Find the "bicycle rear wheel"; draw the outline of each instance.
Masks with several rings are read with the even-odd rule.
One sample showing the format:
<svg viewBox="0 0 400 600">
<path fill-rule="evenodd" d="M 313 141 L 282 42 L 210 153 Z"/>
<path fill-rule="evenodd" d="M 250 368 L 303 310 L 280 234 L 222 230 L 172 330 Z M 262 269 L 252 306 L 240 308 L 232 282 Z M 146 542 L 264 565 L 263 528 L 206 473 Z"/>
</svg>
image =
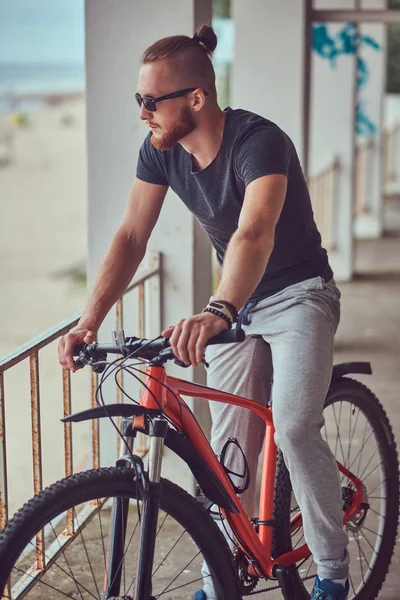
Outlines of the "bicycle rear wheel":
<svg viewBox="0 0 400 600">
<path fill-rule="evenodd" d="M 74 598 L 78 600 L 103 599 L 103 591 L 110 582 L 104 581 L 107 570 L 107 554 L 112 498 L 125 498 L 130 499 L 124 550 L 121 560 L 121 582 L 119 598 L 135 599 L 135 580 L 141 525 L 138 516 L 138 489 L 135 482 L 133 469 L 105 468 L 80 473 L 54 484 L 28 502 L 9 522 L 0 535 L 0 598 L 18 599 L 24 588 L 27 600 Z M 154 598 L 181 600 L 192 598 L 195 591 L 202 587 L 201 565 L 206 560 L 219 600 L 239 600 L 237 580 L 230 551 L 222 535 L 212 519 L 194 499 L 177 486 L 167 480 L 161 480 L 161 498 L 152 575 L 152 594 Z M 43 544 L 35 551 L 36 540 Z M 71 535 L 73 528 L 77 533 L 76 538 Z"/>
<path fill-rule="evenodd" d="M 365 493 L 364 499 L 369 505 L 362 523 L 350 522 L 345 525 L 349 535 L 350 573 L 350 589 L 349 600 L 375 600 L 387 575 L 396 542 L 399 513 L 399 467 L 395 441 L 391 427 L 383 407 L 371 391 L 361 383 L 350 378 L 342 378 L 331 386 L 327 396 L 324 413 L 325 421 L 322 433 L 337 460 L 363 481 Z M 290 478 L 281 453 L 279 453 L 275 486 L 275 527 L 273 550 L 275 557 L 305 543 L 302 525 L 295 527 L 289 521 L 298 511 L 297 503 L 291 489 Z M 316 567 L 311 557 L 297 565 L 297 584 L 299 597 L 311 590 L 316 571 Z M 342 496 L 349 498 L 352 492 L 352 487 L 346 477 L 341 476 Z"/>
</svg>

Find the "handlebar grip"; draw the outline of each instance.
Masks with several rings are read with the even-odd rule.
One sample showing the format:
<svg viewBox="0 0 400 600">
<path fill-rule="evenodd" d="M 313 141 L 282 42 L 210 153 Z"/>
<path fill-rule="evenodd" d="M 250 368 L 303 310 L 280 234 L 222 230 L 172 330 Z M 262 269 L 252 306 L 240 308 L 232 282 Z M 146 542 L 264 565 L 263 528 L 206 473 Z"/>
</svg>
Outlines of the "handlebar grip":
<svg viewBox="0 0 400 600">
<path fill-rule="evenodd" d="M 231 343 L 244 342 L 246 335 L 243 329 L 239 328 L 237 329 L 230 329 L 219 334 L 210 339 L 207 343 L 208 345 Z"/>
</svg>

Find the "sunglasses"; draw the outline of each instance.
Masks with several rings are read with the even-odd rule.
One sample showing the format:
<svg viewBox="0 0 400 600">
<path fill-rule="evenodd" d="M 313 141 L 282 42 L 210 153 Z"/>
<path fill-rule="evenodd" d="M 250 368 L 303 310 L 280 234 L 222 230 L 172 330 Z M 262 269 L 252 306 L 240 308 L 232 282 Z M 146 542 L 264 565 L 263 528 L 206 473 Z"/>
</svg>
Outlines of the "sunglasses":
<svg viewBox="0 0 400 600">
<path fill-rule="evenodd" d="M 136 92 L 135 97 L 139 107 L 141 107 L 142 103 L 143 103 L 146 109 L 151 112 L 155 112 L 157 110 L 156 103 L 165 100 L 184 96 L 192 92 L 198 88 L 190 88 L 181 90 L 156 98 L 142 96 Z M 209 94 L 207 91 L 203 90 L 204 93 L 207 97 Z"/>
</svg>

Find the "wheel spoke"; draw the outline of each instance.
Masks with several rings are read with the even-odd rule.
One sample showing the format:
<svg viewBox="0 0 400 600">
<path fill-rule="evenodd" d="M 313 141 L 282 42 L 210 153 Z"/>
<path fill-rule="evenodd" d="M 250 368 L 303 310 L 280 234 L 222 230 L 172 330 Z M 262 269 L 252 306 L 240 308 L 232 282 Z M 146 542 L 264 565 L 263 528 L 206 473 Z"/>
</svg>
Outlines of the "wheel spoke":
<svg viewBox="0 0 400 600">
<path fill-rule="evenodd" d="M 205 580 L 204 579 L 204 577 L 201 577 L 181 585 L 168 590 L 169 594 L 170 593 L 177 590 L 197 582 Z M 164 591 L 157 595 L 156 597 L 157 599 L 165 593 L 166 593 L 165 589 Z M 206 576 L 209 577 L 209 576 L 210 575 Z"/>
<path fill-rule="evenodd" d="M 363 479 L 364 483 L 368 477 L 373 473 L 377 470 L 376 469 L 380 467 L 383 462 L 382 460 L 367 474 Z"/>
<path fill-rule="evenodd" d="M 199 551 L 181 570 L 175 577 L 163 590 L 157 597 L 161 596 L 163 594 L 167 591 L 171 592 L 170 586 L 174 583 L 183 572 L 185 570 L 186 570 L 189 565 L 198 557 L 201 552 Z M 187 585 L 189 584 L 184 584 Z M 184 586 L 179 586 L 182 587 Z"/>
<path fill-rule="evenodd" d="M 370 505 L 368 511 L 370 511 L 377 515 L 379 517 L 384 518 L 385 516 L 380 513 L 372 508 Z"/>
<path fill-rule="evenodd" d="M 371 543 L 367 537 L 362 530 L 361 528 L 360 531 L 360 532 L 363 537 L 370 547 L 375 554 L 377 554 L 374 547 L 373 547 Z"/>
<path fill-rule="evenodd" d="M 362 579 L 363 583 L 365 583 L 364 578 L 364 571 L 362 562 L 361 551 L 360 543 L 358 539 L 358 535 L 356 534 L 354 537 L 355 540 L 357 544 L 358 548 L 359 559 L 361 570 Z"/>
<path fill-rule="evenodd" d="M 138 519 L 133 531 L 130 537 L 129 541 L 124 550 L 124 552 L 120 562 L 117 568 L 112 581 L 110 585 L 110 587 L 112 587 L 123 562 L 125 566 L 125 557 L 134 536 L 137 530 L 140 521 Z M 133 580 L 130 585 L 127 591 L 126 588 L 126 583 L 124 583 L 125 588 L 124 586 L 125 595 L 129 595 L 128 594 L 135 581 L 134 577 Z"/>
<path fill-rule="evenodd" d="M 97 499 L 97 506 L 98 510 L 97 511 L 99 520 L 100 530 L 101 539 L 103 552 L 104 562 L 105 573 L 107 573 L 107 560 L 105 547 L 104 540 L 104 536 L 100 511 L 101 513 L 101 506 L 99 509 L 99 503 Z"/>
<path fill-rule="evenodd" d="M 356 476 L 358 477 L 359 469 L 360 471 L 361 459 L 361 455 L 364 448 L 368 442 L 373 433 L 372 429 L 367 439 L 363 439 L 363 441 L 360 449 L 351 463 L 348 467 L 348 470 L 352 471 L 356 469 L 352 469 L 353 465 L 359 457 L 359 463 Z M 367 426 L 367 421 L 366 424 Z"/>
<path fill-rule="evenodd" d="M 299 544 L 304 537 L 304 533 L 303 533 L 296 543 L 294 547 L 293 548 L 293 549 L 297 548 Z"/>
<path fill-rule="evenodd" d="M 67 572 L 63 567 L 59 565 L 57 561 L 52 563 L 52 567 L 56 567 L 65 575 L 81 587 L 96 600 L 96 597 L 75 577 L 76 576 Z M 51 557 L 46 554 L 45 551 L 41 550 L 41 555 L 42 553 L 43 558 L 49 562 L 51 561 Z M 29 572 L 24 572 L 18 567 L 14 566 L 14 570 L 15 569 L 19 571 L 25 573 L 23 574 L 29 577 Z M 36 545 L 32 542 L 28 543 L 36 550 Z"/>
<path fill-rule="evenodd" d="M 337 443 L 339 440 L 339 444 L 343 463 L 345 463 L 345 460 L 343 448 L 339 431 L 339 427 L 334 406 L 335 405 L 332 405 L 335 421 L 336 428 L 337 434 L 337 440 L 335 446 L 335 455 L 336 457 L 337 449 Z M 341 412 L 341 408 L 339 411 L 339 420 L 340 422 Z"/>
<path fill-rule="evenodd" d="M 370 436 L 372 435 L 373 431 L 371 429 L 370 435 L 367 439 L 367 440 L 365 440 L 365 436 L 367 431 L 368 422 L 366 418 L 364 428 L 363 437 L 360 450 L 358 454 L 359 458 L 359 461 L 357 469 L 357 477 L 360 470 L 361 464 L 361 454 L 363 449 Z M 355 462 L 354 460 L 352 464 Z M 357 459 L 357 454 L 356 457 Z M 350 466 L 349 469 L 350 471 Z"/>
<path fill-rule="evenodd" d="M 360 550 L 362 555 L 364 559 L 367 564 L 368 568 L 369 571 L 370 569 L 370 564 L 365 554 L 361 545 L 361 544 L 358 543 L 359 547 L 359 551 Z M 363 581 L 364 583 L 364 578 Z"/>
<path fill-rule="evenodd" d="M 73 575 L 71 567 L 63 549 L 59 541 L 59 539 L 55 531 L 52 523 L 51 522 L 51 526 L 53 533 L 53 534 L 58 543 L 59 547 L 66 562 L 72 579 L 74 579 L 74 582 L 76 586 L 77 590 L 80 595 L 82 600 L 83 600 L 83 596 L 81 591 L 76 580 Z"/>
<path fill-rule="evenodd" d="M 374 531 L 369 528 L 364 524 L 364 529 L 365 529 L 371 533 L 377 536 L 382 537 L 383 537 L 382 535 L 377 532 Z"/>
<path fill-rule="evenodd" d="M 308 569 L 306 573 L 305 578 L 307 578 L 313 564 L 313 562 L 311 559 L 310 562 Z"/>
<path fill-rule="evenodd" d="M 357 413 L 350 440 L 350 445 L 352 444 L 354 437 L 358 421 L 359 416 L 361 411 L 360 410 L 357 406 Z M 351 403 L 349 403 L 349 404 L 351 408 Z"/>
<path fill-rule="evenodd" d="M 345 465 L 346 466 L 349 464 L 351 447 L 351 430 L 352 410 L 352 406 L 349 402 L 349 430 L 348 434 L 349 438 L 347 455 L 347 459 Z"/>
<path fill-rule="evenodd" d="M 369 497 L 372 498 L 374 497 L 370 495 L 378 488 L 378 487 L 387 481 L 387 479 L 385 478 L 372 489 L 369 493 Z M 387 500 L 387 497 L 383 497 L 385 498 L 381 498 L 379 499 L 383 499 Z"/>
<path fill-rule="evenodd" d="M 80 527 L 78 518 L 74 507 L 73 510 L 79 528 L 79 532 L 83 545 L 86 556 L 89 564 L 89 568 L 93 579 L 98 596 L 98 600 L 101 600 L 101 597 L 99 589 L 96 580 L 91 562 L 89 556 L 83 534 L 82 527 Z"/>
<path fill-rule="evenodd" d="M 50 584 L 42 579 L 40 579 L 40 584 L 45 586 L 55 591 L 60 593 L 65 596 L 69 598 L 71 598 L 71 594 L 70 593 L 68 594 Z M 28 576 L 29 578 L 29 574 L 18 567 L 14 567 L 14 569 L 23 575 Z M 92 593 L 88 590 L 83 586 L 82 586 L 91 596 L 95 598 Z"/>
<path fill-rule="evenodd" d="M 166 520 L 169 515 L 167 514 L 166 514 L 158 530 L 157 529 L 156 537 L 157 537 L 160 531 L 164 525 Z"/>
<path fill-rule="evenodd" d="M 152 575 L 154 576 L 154 575 L 160 568 L 176 546 L 182 538 L 186 532 L 186 530 L 184 530 L 168 552 L 155 570 Z"/>
<path fill-rule="evenodd" d="M 349 578 L 351 585 L 354 595 L 356 594 L 356 592 L 353 581 L 351 574 L 349 572 Z"/>
</svg>

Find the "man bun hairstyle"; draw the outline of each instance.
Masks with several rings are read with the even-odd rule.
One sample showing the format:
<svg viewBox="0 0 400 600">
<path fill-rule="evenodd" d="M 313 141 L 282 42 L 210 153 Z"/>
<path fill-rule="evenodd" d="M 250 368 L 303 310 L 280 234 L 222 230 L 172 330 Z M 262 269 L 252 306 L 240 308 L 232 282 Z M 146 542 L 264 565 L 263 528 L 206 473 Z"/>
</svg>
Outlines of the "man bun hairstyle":
<svg viewBox="0 0 400 600">
<path fill-rule="evenodd" d="M 188 36 L 179 35 L 166 37 L 157 41 L 148 48 L 142 55 L 142 63 L 144 64 L 159 60 L 175 57 L 177 53 L 187 50 L 194 49 L 198 49 L 211 58 L 212 54 L 217 46 L 217 37 L 212 27 L 206 25 L 202 25 L 192 38 Z"/>
<path fill-rule="evenodd" d="M 210 57 L 215 49 L 217 45 L 217 37 L 212 27 L 206 25 L 202 25 L 198 31 L 194 35 L 192 39 L 196 41 L 206 52 Z"/>
</svg>

